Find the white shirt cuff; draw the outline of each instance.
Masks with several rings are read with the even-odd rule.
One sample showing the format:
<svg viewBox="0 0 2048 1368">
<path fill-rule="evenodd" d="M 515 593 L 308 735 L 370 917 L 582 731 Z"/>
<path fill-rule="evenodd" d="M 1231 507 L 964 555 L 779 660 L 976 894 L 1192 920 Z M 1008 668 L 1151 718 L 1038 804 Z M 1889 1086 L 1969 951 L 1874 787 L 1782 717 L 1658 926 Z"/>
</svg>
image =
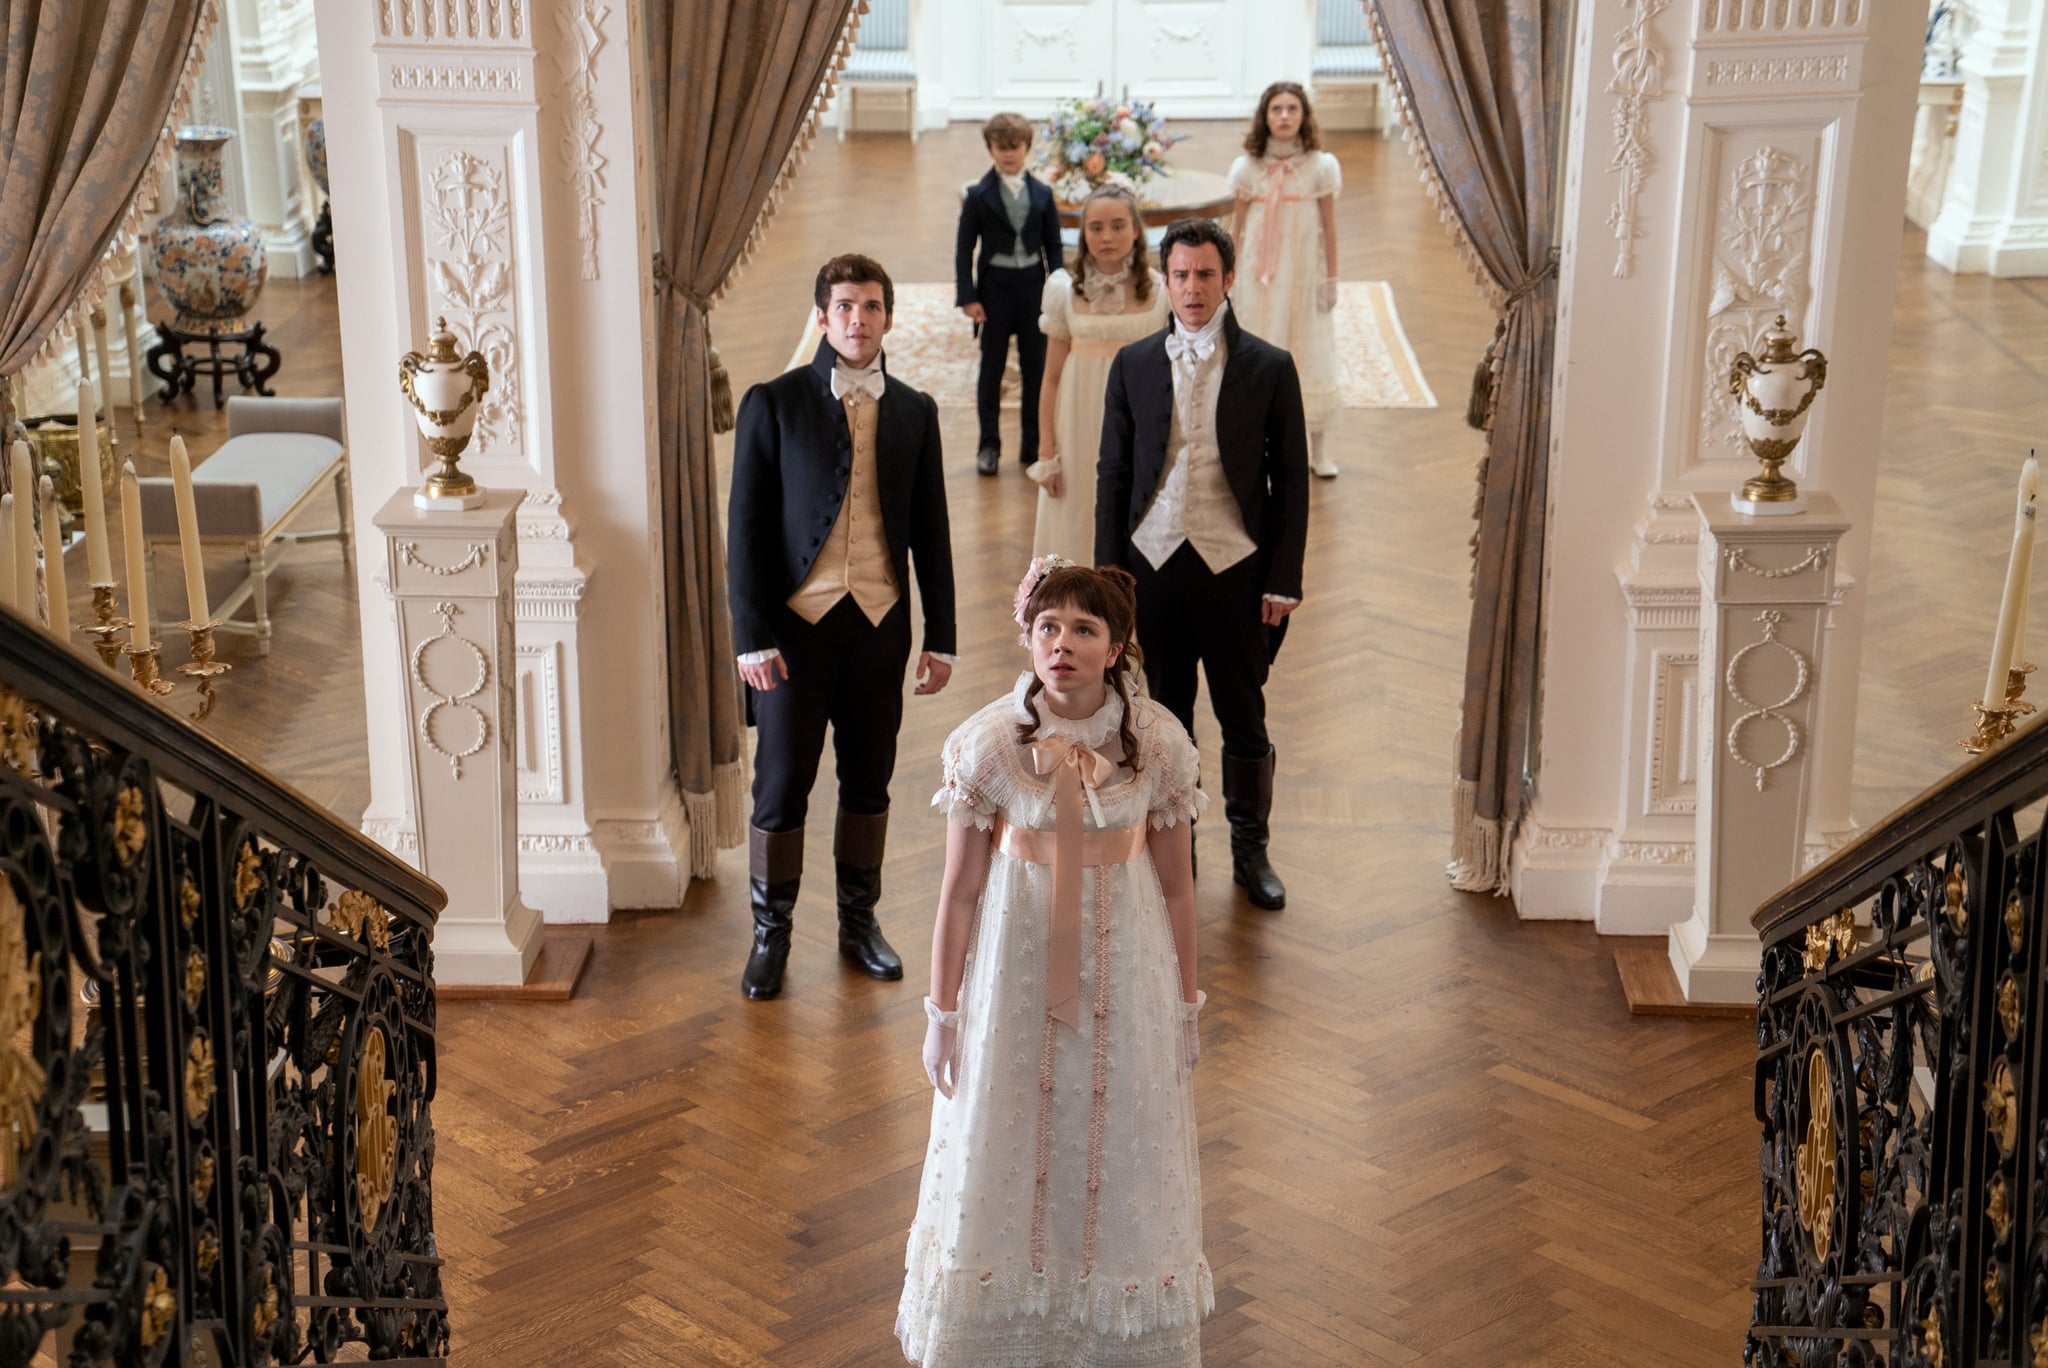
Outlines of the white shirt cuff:
<svg viewBox="0 0 2048 1368">
<path fill-rule="evenodd" d="M 741 653 L 737 657 L 737 663 L 743 666 L 761 664 L 781 657 L 780 649 L 771 649 Z"/>
<path fill-rule="evenodd" d="M 1302 601 L 1299 597 L 1290 597 L 1271 593 L 1263 594 L 1263 600 L 1297 607 Z"/>
<path fill-rule="evenodd" d="M 1063 473 L 1059 457 L 1051 457 L 1038 460 L 1025 468 L 1026 477 L 1034 482 L 1043 485 L 1050 476 L 1056 473 Z"/>
<path fill-rule="evenodd" d="M 938 652 L 929 652 L 927 653 L 933 661 L 946 665 L 949 669 L 958 667 L 959 658 L 957 654 Z"/>
</svg>

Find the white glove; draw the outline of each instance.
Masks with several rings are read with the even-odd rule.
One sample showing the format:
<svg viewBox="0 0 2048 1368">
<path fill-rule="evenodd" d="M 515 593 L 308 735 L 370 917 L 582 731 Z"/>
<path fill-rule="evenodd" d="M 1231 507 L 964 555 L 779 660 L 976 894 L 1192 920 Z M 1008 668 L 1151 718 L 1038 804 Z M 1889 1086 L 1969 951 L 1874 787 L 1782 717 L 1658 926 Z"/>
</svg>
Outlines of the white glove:
<svg viewBox="0 0 2048 1368">
<path fill-rule="evenodd" d="M 1333 311 L 1336 306 L 1338 298 L 1338 281 L 1333 278 L 1324 280 L 1318 285 L 1316 297 L 1316 308 L 1319 313 L 1328 313 Z"/>
<path fill-rule="evenodd" d="M 943 1011 L 928 997 L 923 1001 L 929 1024 L 922 1051 L 923 1064 L 933 1086 L 943 1096 L 951 1100 L 959 1083 L 958 1035 L 960 1011 Z"/>
<path fill-rule="evenodd" d="M 1190 1079 L 1201 1053 L 1201 1045 L 1198 1024 L 1199 1013 L 1206 1002 L 1206 993 L 1198 990 L 1195 1002 L 1181 1002 L 1176 1005 L 1180 1032 L 1180 1079 L 1184 1082 Z"/>
</svg>

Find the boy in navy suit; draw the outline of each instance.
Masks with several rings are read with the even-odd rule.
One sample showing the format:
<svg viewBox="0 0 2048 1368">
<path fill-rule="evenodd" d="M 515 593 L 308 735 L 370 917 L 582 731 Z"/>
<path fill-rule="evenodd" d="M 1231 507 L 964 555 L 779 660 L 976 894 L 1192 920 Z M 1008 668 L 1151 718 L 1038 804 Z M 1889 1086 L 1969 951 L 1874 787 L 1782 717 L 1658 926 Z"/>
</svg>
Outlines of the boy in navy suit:
<svg viewBox="0 0 2048 1368">
<path fill-rule="evenodd" d="M 1023 387 L 1020 416 L 1022 465 L 1029 468 L 1038 455 L 1038 403 L 1047 345 L 1038 323 L 1043 285 L 1063 261 L 1059 214 L 1050 187 L 1024 170 L 1034 136 L 1034 126 L 1021 115 L 1001 112 L 984 124 L 984 139 L 993 163 L 991 170 L 964 193 L 956 238 L 956 305 L 980 327 L 981 364 L 976 397 L 980 432 L 976 463 L 981 475 L 996 475 L 1000 461 L 999 419 L 1001 382 L 1011 338 L 1016 338 Z"/>
</svg>

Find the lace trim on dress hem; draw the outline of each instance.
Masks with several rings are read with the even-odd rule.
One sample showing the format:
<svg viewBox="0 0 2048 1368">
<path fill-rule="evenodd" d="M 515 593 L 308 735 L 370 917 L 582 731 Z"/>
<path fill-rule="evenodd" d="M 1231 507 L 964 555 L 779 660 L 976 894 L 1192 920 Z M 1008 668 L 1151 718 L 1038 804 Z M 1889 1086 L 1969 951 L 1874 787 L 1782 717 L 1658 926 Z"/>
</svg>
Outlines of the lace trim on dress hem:
<svg viewBox="0 0 2048 1368">
<path fill-rule="evenodd" d="M 1101 1335 L 1126 1339 L 1196 1323 L 1215 1309 L 1213 1275 L 1204 1257 L 1193 1266 L 1139 1280 L 1102 1271 L 1086 1276 L 1078 1264 L 1052 1259 L 1041 1274 L 1024 1264 L 1012 1263 L 985 1270 L 943 1270 L 938 1248 L 928 1232 L 913 1231 L 907 1256 L 905 1286 L 899 1311 L 898 1332 L 913 1359 L 943 1326 L 965 1323 L 990 1323 L 1029 1315 L 1085 1325 Z"/>
</svg>

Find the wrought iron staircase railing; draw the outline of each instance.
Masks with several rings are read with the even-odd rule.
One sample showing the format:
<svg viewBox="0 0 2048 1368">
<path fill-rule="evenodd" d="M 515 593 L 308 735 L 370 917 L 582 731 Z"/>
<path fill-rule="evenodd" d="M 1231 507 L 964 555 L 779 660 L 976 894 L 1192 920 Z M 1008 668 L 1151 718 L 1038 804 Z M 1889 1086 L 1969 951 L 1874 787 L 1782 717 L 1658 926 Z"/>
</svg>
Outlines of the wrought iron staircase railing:
<svg viewBox="0 0 2048 1368">
<path fill-rule="evenodd" d="M 2048 794 L 2048 727 L 2036 726 L 1951 774 L 1781 892 L 1752 917 L 1762 937 L 1755 1108 L 1761 1124 L 1762 1250 L 1745 1361 L 1755 1365 L 1914 1368 L 2048 1364 L 2048 1094 L 2041 1085 L 2048 1054 L 2048 921 L 2044 921 L 2043 820 L 2036 801 Z"/>
<path fill-rule="evenodd" d="M 449 1341 L 431 1205 L 436 1016 L 430 934 L 445 898 L 438 886 L 104 670 L 0 610 L 0 1274 L 0 1364 L 245 1365 L 352 1357 L 441 1359 Z"/>
</svg>

